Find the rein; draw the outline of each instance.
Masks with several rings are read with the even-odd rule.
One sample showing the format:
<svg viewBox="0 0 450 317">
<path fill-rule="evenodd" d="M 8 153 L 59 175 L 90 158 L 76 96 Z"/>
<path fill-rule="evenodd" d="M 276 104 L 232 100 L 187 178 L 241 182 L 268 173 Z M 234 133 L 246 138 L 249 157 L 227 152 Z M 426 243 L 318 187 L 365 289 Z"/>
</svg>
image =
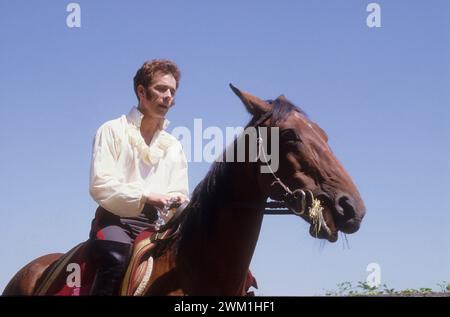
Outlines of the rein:
<svg viewBox="0 0 450 317">
<path fill-rule="evenodd" d="M 271 184 L 271 187 L 278 185 L 284 190 L 284 196 L 282 201 L 277 201 L 265 202 L 264 214 L 270 214 L 274 215 L 283 214 L 292 214 L 303 217 L 306 217 L 305 213 L 308 211 L 308 216 L 311 220 L 316 235 L 317 237 L 322 227 L 330 234 L 331 232 L 324 219 L 323 212 L 323 208 L 319 199 L 315 198 L 312 191 L 299 189 L 292 191 L 275 173 L 268 162 L 267 156 L 264 149 L 263 142 L 259 128 L 261 124 L 271 117 L 273 113 L 273 110 L 271 110 L 265 114 L 255 123 L 254 127 L 256 127 L 258 132 L 258 139 L 257 137 L 258 148 L 262 154 L 265 162 L 274 180 Z"/>
<path fill-rule="evenodd" d="M 281 201 L 266 201 L 262 204 L 257 202 L 235 202 L 231 203 L 232 206 L 240 208 L 264 208 L 264 214 L 273 215 L 292 215 L 303 216 L 305 213 L 307 203 L 312 204 L 314 197 L 313 193 L 308 190 L 306 192 L 300 189 L 292 191 L 275 173 L 269 164 L 266 164 L 274 180 L 270 186 L 280 185 L 284 192 L 284 199 Z M 268 162 L 266 154 L 264 150 L 263 142 L 259 127 L 272 116 L 274 111 L 272 109 L 261 116 L 252 126 L 256 128 L 258 133 L 257 142 L 258 149 L 262 154 L 266 163 Z"/>
<path fill-rule="evenodd" d="M 328 232 L 329 230 L 323 218 L 323 208 L 319 199 L 315 198 L 312 191 L 299 189 L 292 191 L 275 173 L 268 162 L 267 155 L 264 149 L 263 142 L 260 131 L 260 126 L 273 115 L 273 109 L 261 116 L 252 126 L 256 128 L 258 133 L 257 142 L 258 149 L 261 153 L 273 179 L 271 184 L 271 188 L 278 185 L 283 189 L 284 195 L 282 201 L 266 201 L 262 204 L 258 202 L 232 202 L 231 205 L 240 208 L 264 208 L 264 214 L 273 215 L 295 215 L 303 217 L 310 217 L 315 229 L 317 235 L 323 225 Z M 157 229 L 158 232 L 163 232 L 169 228 L 180 224 L 181 219 L 185 216 L 184 210 L 188 203 L 186 202 L 177 208 L 173 218 L 167 223 L 160 223 Z"/>
<path fill-rule="evenodd" d="M 266 164 L 274 180 L 271 184 L 271 187 L 278 185 L 284 190 L 284 199 L 281 201 L 277 201 L 265 202 L 265 214 L 294 214 L 298 216 L 303 216 L 306 211 L 307 200 L 311 205 L 315 198 L 312 192 L 308 190 L 305 191 L 300 189 L 292 191 L 275 173 L 269 164 Z M 264 149 L 263 142 L 260 131 L 260 126 L 273 115 L 273 110 L 270 110 L 261 117 L 253 126 L 257 128 L 258 134 L 257 142 L 258 150 L 263 154 L 264 162 L 268 162 L 266 153 Z"/>
</svg>

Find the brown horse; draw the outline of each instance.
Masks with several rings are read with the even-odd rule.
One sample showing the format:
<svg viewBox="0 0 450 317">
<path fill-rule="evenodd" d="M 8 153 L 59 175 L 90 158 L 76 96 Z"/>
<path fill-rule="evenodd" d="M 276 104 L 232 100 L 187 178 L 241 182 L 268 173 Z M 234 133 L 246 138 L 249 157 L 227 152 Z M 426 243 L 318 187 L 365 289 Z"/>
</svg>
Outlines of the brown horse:
<svg viewBox="0 0 450 317">
<path fill-rule="evenodd" d="M 271 101 L 265 101 L 230 86 L 253 117 L 246 127 L 279 128 L 279 168 L 266 173 L 261 173 L 261 167 L 268 165 L 267 160 L 232 162 L 225 160 L 213 164 L 209 172 L 193 193 L 191 201 L 184 211 L 179 234 L 168 246 L 165 252 L 154 259 L 154 268 L 145 295 L 243 295 L 247 274 L 261 228 L 265 204 L 268 198 L 284 202 L 285 206 L 311 224 L 310 234 L 316 237 L 333 242 L 337 240 L 339 231 L 352 234 L 358 230 L 365 213 L 364 203 L 351 178 L 333 154 L 327 143 L 327 135 L 319 126 L 310 120 L 302 110 L 296 107 L 283 96 Z M 53 254 L 38 258 L 19 271 L 5 289 L 4 295 L 32 295 L 47 267 L 59 258 L 61 254 Z M 268 134 L 265 141 L 260 134 L 258 141 L 274 142 Z M 237 149 L 238 139 L 229 148 Z M 249 152 L 248 146 L 245 152 L 248 158 Z"/>
</svg>

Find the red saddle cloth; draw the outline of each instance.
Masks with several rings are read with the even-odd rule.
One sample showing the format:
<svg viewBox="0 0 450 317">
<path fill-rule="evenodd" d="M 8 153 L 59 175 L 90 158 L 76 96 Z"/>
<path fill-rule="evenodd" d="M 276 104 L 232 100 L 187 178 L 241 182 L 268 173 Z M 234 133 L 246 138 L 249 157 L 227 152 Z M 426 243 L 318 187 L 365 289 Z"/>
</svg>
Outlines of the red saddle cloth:
<svg viewBox="0 0 450 317">
<path fill-rule="evenodd" d="M 89 253 L 89 243 L 86 241 L 78 245 L 65 254 L 56 262 L 50 266 L 44 276 L 40 287 L 36 290 L 35 295 L 70 296 L 85 296 L 90 294 L 90 290 L 95 277 L 96 268 L 94 263 L 89 262 L 88 251 Z M 153 233 L 150 228 L 140 233 L 133 243 L 133 248 L 139 243 L 145 239 L 149 238 Z"/>
<path fill-rule="evenodd" d="M 50 266 L 44 275 L 40 284 L 34 295 L 67 296 L 85 296 L 90 294 L 90 290 L 95 277 L 96 268 L 94 264 L 89 262 L 89 257 L 87 256 L 89 245 L 86 241 L 78 245 L 65 254 L 56 262 Z M 140 280 L 138 274 L 142 275 L 143 272 L 137 267 L 148 254 L 147 252 L 134 252 L 139 248 L 142 250 L 143 241 L 151 236 L 154 232 L 150 228 L 140 233 L 133 243 L 133 257 L 130 263 L 135 267 L 129 267 L 127 271 L 132 272 L 132 276 L 129 276 L 128 284 L 124 283 L 131 289 L 125 293 L 129 295 L 134 294 L 130 291 L 136 287 Z M 249 270 L 245 284 L 246 295 L 251 296 L 255 294 L 248 291 L 251 286 L 257 288 L 256 280 Z M 136 259 L 137 255 L 143 258 Z"/>
<path fill-rule="evenodd" d="M 78 245 L 65 254 L 57 261 L 51 265 L 45 273 L 39 287 L 35 291 L 34 295 L 49 295 L 72 296 L 88 295 L 95 275 L 95 270 L 92 265 L 88 265 L 86 253 L 87 253 L 87 243 L 85 242 Z"/>
</svg>

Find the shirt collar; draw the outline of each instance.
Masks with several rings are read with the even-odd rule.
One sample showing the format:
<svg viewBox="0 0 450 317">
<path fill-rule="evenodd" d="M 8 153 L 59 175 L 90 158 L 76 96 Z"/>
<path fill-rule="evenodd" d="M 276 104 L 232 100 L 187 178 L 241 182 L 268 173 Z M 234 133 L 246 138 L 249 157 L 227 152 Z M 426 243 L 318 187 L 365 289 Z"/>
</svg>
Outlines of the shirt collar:
<svg viewBox="0 0 450 317">
<path fill-rule="evenodd" d="M 144 116 L 139 110 L 136 106 L 133 106 L 127 116 L 128 121 L 134 125 L 138 128 L 140 128 L 142 120 Z M 166 119 L 165 119 L 161 122 L 160 129 L 161 130 L 166 130 L 170 123 L 170 121 Z"/>
</svg>

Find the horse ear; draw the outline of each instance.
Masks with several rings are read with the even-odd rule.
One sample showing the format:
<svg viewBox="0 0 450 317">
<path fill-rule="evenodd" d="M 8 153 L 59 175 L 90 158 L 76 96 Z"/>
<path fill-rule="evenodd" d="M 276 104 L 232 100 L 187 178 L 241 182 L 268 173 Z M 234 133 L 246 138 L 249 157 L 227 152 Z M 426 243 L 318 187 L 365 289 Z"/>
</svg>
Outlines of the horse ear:
<svg viewBox="0 0 450 317">
<path fill-rule="evenodd" d="M 287 99 L 283 94 L 279 96 L 275 99 L 277 99 L 281 101 L 285 101 L 285 102 L 289 100 Z"/>
<path fill-rule="evenodd" d="M 259 98 L 252 95 L 246 92 L 241 91 L 230 83 L 229 85 L 232 90 L 241 100 L 245 106 L 248 112 L 253 115 L 256 115 L 264 113 L 270 110 L 271 108 L 270 104 L 264 101 Z"/>
</svg>

